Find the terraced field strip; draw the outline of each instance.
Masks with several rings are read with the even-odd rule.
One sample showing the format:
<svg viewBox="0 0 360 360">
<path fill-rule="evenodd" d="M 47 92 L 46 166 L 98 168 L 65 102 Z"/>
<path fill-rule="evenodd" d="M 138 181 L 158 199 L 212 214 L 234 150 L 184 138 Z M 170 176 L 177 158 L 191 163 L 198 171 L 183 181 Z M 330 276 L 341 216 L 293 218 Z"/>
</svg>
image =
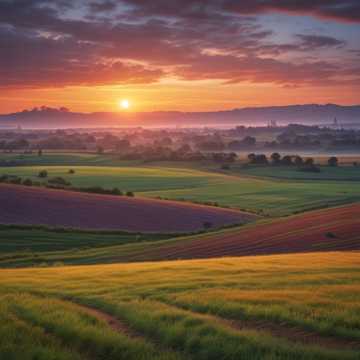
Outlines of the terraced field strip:
<svg viewBox="0 0 360 360">
<path fill-rule="evenodd" d="M 60 190 L 0 184 L 0 223 L 7 224 L 45 225 L 53 227 L 64 227 L 105 230 L 123 230 L 135 232 L 176 233 L 182 233 L 203 230 L 205 222 L 214 228 L 228 225 L 239 224 L 255 220 L 257 216 L 240 211 L 208 206 L 184 203 L 180 202 L 141 198 L 131 198 L 123 196 L 117 196 L 90 194 Z"/>
<path fill-rule="evenodd" d="M 239 256 L 284 253 L 288 253 L 337 250 L 360 250 L 360 203 L 340 207 L 314 211 L 278 220 L 246 226 L 242 228 L 220 232 L 212 235 L 201 235 L 174 241 L 170 241 L 150 247 L 142 253 L 133 256 L 131 260 L 161 260 L 203 258 L 229 256 Z"/>
</svg>

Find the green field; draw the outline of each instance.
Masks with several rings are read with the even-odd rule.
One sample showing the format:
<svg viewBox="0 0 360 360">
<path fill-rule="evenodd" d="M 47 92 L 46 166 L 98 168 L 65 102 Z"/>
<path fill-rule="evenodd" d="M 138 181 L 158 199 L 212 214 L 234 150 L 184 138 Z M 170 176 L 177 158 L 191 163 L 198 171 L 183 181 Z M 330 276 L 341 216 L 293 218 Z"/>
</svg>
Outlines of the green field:
<svg viewBox="0 0 360 360">
<path fill-rule="evenodd" d="M 0 267 L 56 266 L 63 264 L 75 265 L 105 263 L 112 263 L 129 260 L 133 256 L 139 255 L 145 248 L 155 247 L 157 243 L 173 237 L 175 241 L 175 235 L 159 234 L 136 234 L 117 232 L 90 232 L 74 230 L 54 230 L 42 228 L 7 226 L 0 226 L 0 227 Z"/>
<path fill-rule="evenodd" d="M 360 359 L 360 290 L 359 253 L 322 253 L 209 260 L 51 268 L 0 270 L 0 359 L 7 359 L 137 359 L 195 359 L 199 360 L 246 359 Z M 77 303 L 102 310 L 102 318 Z M 122 322 L 115 330 L 115 322 Z"/>
<path fill-rule="evenodd" d="M 322 166 L 320 167 L 321 171 L 318 173 L 298 171 L 294 166 L 250 166 L 243 168 L 238 168 L 234 167 L 232 172 L 259 177 L 268 177 L 272 178 L 294 180 L 298 179 L 303 180 L 326 180 L 349 181 L 360 181 L 360 166 L 340 166 L 336 167 Z"/>
<path fill-rule="evenodd" d="M 210 171 L 168 167 L 145 167 L 136 166 L 132 167 L 62 166 L 26 166 L 22 167 L 0 167 L 0 174 L 16 175 L 26 178 L 40 180 L 37 176 L 40 170 L 47 169 L 49 177 L 60 176 L 65 178 L 75 186 L 81 187 L 96 186 L 102 186 L 106 188 L 118 187 L 121 191 L 132 191 L 139 195 L 149 197 L 157 197 L 198 202 L 216 202 L 221 206 L 227 206 L 246 210 L 272 216 L 280 216 L 310 209 L 338 205 L 360 200 L 360 188 L 356 181 L 346 181 L 320 180 L 314 181 L 264 178 L 249 176 L 244 174 L 228 175 Z M 75 174 L 68 174 L 70 168 L 75 169 Z"/>
<path fill-rule="evenodd" d="M 13 161 L 18 166 L 45 166 L 60 165 L 105 166 L 113 165 L 112 166 L 125 164 L 126 161 L 117 160 L 116 156 L 96 154 L 92 153 L 70 152 L 44 152 L 42 156 L 38 156 L 37 153 L 31 154 L 7 153 L 0 153 L 0 161 Z"/>
</svg>

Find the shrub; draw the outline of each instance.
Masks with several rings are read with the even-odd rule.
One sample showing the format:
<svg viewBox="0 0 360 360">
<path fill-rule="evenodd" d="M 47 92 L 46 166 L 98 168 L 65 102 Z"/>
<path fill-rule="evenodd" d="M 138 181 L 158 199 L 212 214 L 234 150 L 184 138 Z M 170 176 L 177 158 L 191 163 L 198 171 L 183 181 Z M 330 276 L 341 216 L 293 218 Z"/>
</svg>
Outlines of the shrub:
<svg viewBox="0 0 360 360">
<path fill-rule="evenodd" d="M 71 174 L 75 174 L 75 170 L 73 169 L 69 169 L 68 173 Z"/>
<path fill-rule="evenodd" d="M 46 178 L 48 176 L 48 172 L 45 170 L 41 170 L 38 175 L 39 178 Z"/>
<path fill-rule="evenodd" d="M 126 196 L 130 197 L 134 197 L 134 193 L 131 191 L 127 191 L 126 194 Z"/>
<path fill-rule="evenodd" d="M 111 190 L 111 194 L 116 195 L 123 195 L 122 190 L 121 192 L 118 188 L 114 188 Z"/>
<path fill-rule="evenodd" d="M 338 161 L 337 157 L 333 156 L 329 158 L 328 161 L 328 165 L 332 167 L 336 167 L 338 165 Z"/>
<path fill-rule="evenodd" d="M 336 235 L 335 234 L 331 232 L 328 232 L 324 235 L 328 238 L 336 238 Z"/>
<path fill-rule="evenodd" d="M 28 186 L 32 186 L 33 184 L 32 180 L 28 178 L 26 179 L 22 182 L 23 185 Z"/>
<path fill-rule="evenodd" d="M 304 166 L 299 168 L 298 171 L 308 172 L 319 173 L 321 171 L 320 168 L 314 165 L 310 165 L 312 166 Z"/>
<path fill-rule="evenodd" d="M 15 177 L 11 177 L 8 181 L 9 183 L 14 184 L 20 184 L 22 183 L 22 179 L 20 177 L 14 176 Z"/>
<path fill-rule="evenodd" d="M 65 186 L 69 186 L 72 184 L 64 179 L 65 178 L 59 177 L 52 177 L 54 178 L 50 178 L 48 181 L 49 184 L 54 185 Z"/>
</svg>

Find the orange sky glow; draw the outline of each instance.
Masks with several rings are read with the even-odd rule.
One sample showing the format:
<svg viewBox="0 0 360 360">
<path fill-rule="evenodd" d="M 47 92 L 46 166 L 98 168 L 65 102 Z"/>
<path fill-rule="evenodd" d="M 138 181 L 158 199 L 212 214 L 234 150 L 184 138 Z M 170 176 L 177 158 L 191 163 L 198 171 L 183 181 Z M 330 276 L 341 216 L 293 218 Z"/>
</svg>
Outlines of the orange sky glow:
<svg viewBox="0 0 360 360">
<path fill-rule="evenodd" d="M 128 99 L 132 106 L 126 111 L 211 111 L 245 107 L 316 103 L 321 104 L 332 103 L 351 105 L 360 103 L 360 9 L 358 0 L 335 0 L 330 2 L 298 1 L 294 3 L 271 0 L 231 1 L 225 0 L 189 1 L 99 0 L 91 2 L 80 0 L 26 0 L 0 1 L 0 113 L 9 113 L 42 106 L 65 107 L 77 112 L 125 111 L 119 105 L 119 99 Z"/>
</svg>

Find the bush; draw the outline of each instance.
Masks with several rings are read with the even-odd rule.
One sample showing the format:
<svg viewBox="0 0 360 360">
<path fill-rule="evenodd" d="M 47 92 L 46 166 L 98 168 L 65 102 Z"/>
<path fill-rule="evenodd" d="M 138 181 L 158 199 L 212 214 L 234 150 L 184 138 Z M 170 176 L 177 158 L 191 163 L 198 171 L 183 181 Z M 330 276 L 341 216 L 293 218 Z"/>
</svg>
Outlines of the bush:
<svg viewBox="0 0 360 360">
<path fill-rule="evenodd" d="M 134 197 L 134 193 L 131 191 L 127 191 L 126 194 L 126 196 L 130 197 Z"/>
<path fill-rule="evenodd" d="M 319 173 L 321 171 L 320 168 L 314 165 L 310 165 L 312 166 L 304 166 L 299 168 L 298 171 L 308 172 Z"/>
<path fill-rule="evenodd" d="M 335 234 L 331 232 L 328 232 L 324 235 L 328 238 L 336 238 L 336 235 Z"/>
<path fill-rule="evenodd" d="M 28 178 L 26 179 L 22 182 L 23 185 L 28 186 L 32 186 L 33 184 L 32 180 Z"/>
<path fill-rule="evenodd" d="M 53 177 L 55 178 L 50 178 L 48 181 L 49 184 L 58 186 L 69 186 L 72 184 L 64 179 L 65 178 L 59 177 Z"/>
<path fill-rule="evenodd" d="M 22 183 L 22 179 L 20 177 L 14 176 L 15 177 L 11 177 L 8 181 L 9 183 L 14 184 L 20 184 Z"/>
<path fill-rule="evenodd" d="M 49 173 L 45 170 L 41 170 L 38 175 L 39 178 L 47 178 L 48 174 Z"/>
<path fill-rule="evenodd" d="M 111 190 L 111 194 L 116 195 L 123 195 L 122 190 L 121 192 L 118 188 L 114 188 Z"/>
<path fill-rule="evenodd" d="M 71 174 L 75 174 L 75 170 L 73 169 L 69 169 L 68 173 Z"/>
<path fill-rule="evenodd" d="M 338 166 L 338 161 L 337 157 L 333 156 L 328 159 L 328 164 L 329 166 L 334 167 Z"/>
</svg>

